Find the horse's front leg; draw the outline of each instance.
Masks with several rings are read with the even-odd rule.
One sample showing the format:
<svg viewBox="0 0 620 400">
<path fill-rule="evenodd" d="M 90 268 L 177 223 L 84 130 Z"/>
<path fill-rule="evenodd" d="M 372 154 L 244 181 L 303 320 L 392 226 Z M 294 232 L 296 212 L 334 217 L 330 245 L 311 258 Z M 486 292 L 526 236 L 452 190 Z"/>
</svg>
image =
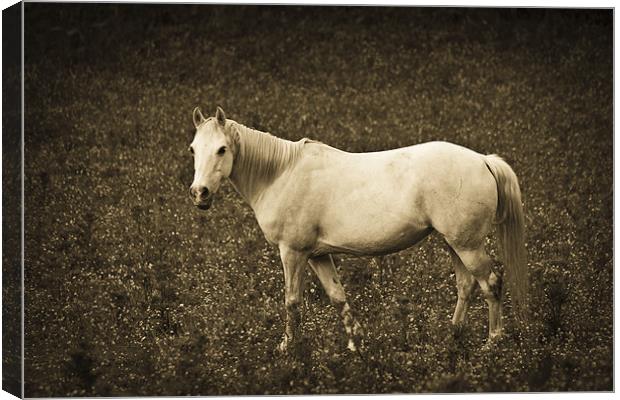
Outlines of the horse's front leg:
<svg viewBox="0 0 620 400">
<path fill-rule="evenodd" d="M 281 246 L 280 253 L 284 268 L 285 288 L 286 325 L 283 339 L 279 346 L 279 351 L 286 352 L 293 348 L 298 340 L 302 313 L 304 279 L 308 256 L 303 253 Z"/>
</svg>

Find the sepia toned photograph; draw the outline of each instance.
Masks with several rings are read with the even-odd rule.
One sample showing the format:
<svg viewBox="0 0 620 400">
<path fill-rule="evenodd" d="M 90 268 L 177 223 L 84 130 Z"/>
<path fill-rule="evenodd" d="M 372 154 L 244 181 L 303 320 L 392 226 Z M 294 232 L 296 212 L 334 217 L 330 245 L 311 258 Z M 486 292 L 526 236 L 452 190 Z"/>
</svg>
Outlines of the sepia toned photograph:
<svg viewBox="0 0 620 400">
<path fill-rule="evenodd" d="M 613 119 L 614 9 L 573 8 L 488 8 L 466 7 L 66 3 L 24 2 L 22 24 L 6 25 L 11 12 L 3 11 L 4 27 L 23 30 L 23 54 L 3 36 L 3 55 L 15 58 L 3 65 L 3 111 L 3 157 L 3 389 L 21 397 L 78 397 L 294 395 L 613 391 Z"/>
</svg>

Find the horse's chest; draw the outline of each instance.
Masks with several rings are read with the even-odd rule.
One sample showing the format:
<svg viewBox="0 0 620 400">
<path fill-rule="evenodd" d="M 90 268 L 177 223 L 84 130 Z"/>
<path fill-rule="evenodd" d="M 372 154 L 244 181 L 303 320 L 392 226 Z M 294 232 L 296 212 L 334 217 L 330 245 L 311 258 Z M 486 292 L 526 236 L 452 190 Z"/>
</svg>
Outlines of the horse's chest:
<svg viewBox="0 0 620 400">
<path fill-rule="evenodd" d="M 308 217 L 306 210 L 284 205 L 271 204 L 273 205 L 263 207 L 255 214 L 259 225 L 264 234 L 267 241 L 273 245 L 277 245 L 284 242 L 289 246 L 300 250 L 310 248 L 316 242 L 317 234 L 316 224 Z"/>
</svg>

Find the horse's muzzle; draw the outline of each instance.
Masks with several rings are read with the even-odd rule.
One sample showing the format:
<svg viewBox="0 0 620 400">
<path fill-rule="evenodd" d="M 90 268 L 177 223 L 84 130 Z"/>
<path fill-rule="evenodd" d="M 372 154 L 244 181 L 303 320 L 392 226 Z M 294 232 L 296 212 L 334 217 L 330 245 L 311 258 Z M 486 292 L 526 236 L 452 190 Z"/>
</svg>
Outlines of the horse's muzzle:
<svg viewBox="0 0 620 400">
<path fill-rule="evenodd" d="M 194 186 L 192 185 L 189 189 L 190 197 L 194 205 L 201 210 L 205 210 L 209 209 L 212 203 L 212 198 L 213 194 L 210 192 L 206 186 Z"/>
<path fill-rule="evenodd" d="M 196 201 L 196 199 L 193 200 L 194 205 L 199 209 L 202 210 L 207 210 L 211 207 L 212 203 L 212 198 L 210 195 L 207 199 Z"/>
</svg>

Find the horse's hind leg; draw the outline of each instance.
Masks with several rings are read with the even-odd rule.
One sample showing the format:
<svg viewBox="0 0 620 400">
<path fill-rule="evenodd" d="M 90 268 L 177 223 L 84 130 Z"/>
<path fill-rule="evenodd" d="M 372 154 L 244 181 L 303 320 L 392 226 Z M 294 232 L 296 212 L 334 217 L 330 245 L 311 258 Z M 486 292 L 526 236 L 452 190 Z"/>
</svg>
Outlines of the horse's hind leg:
<svg viewBox="0 0 620 400">
<path fill-rule="evenodd" d="M 483 244 L 479 248 L 473 249 L 462 249 L 457 247 L 453 247 L 468 272 L 470 272 L 479 284 L 489 308 L 489 340 L 502 335 L 503 330 L 502 315 L 501 292 L 501 279 L 491 269 L 493 262 L 484 249 Z"/>
<path fill-rule="evenodd" d="M 345 329 L 349 339 L 348 346 L 350 350 L 355 351 L 361 339 L 361 327 L 352 314 L 351 309 L 346 299 L 345 291 L 341 283 L 331 255 L 327 255 L 308 259 L 309 263 L 319 279 L 327 295 L 342 317 Z"/>
<path fill-rule="evenodd" d="M 470 299 L 471 296 L 475 288 L 476 281 L 473 275 L 466 268 L 459 257 L 453 249 L 449 246 L 449 251 L 455 271 L 458 297 L 454 313 L 452 319 L 452 325 L 460 325 L 464 323 L 466 319 L 466 315 Z"/>
</svg>

